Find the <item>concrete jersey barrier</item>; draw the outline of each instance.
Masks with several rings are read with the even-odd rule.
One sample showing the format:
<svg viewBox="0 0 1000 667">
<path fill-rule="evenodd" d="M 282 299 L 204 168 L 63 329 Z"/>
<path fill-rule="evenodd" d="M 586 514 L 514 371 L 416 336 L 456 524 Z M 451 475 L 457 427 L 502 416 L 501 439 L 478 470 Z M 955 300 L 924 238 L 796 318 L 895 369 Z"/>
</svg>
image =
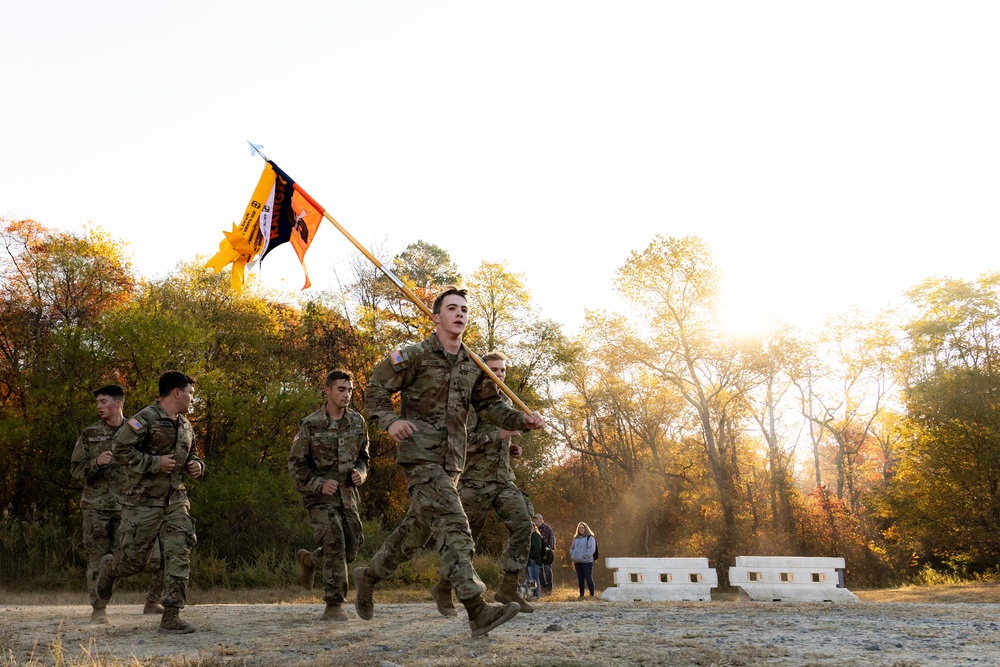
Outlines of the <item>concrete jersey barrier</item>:
<svg viewBox="0 0 1000 667">
<path fill-rule="evenodd" d="M 729 569 L 730 585 L 739 587 L 746 598 L 755 601 L 794 602 L 858 602 L 858 597 L 844 587 L 845 560 L 841 558 L 817 557 L 770 557 L 742 556 L 736 558 L 736 566 Z"/>
<path fill-rule="evenodd" d="M 603 600 L 616 601 L 707 601 L 711 599 L 711 589 L 718 586 L 717 570 L 709 567 L 707 558 L 604 558 L 605 566 L 613 571 L 615 585 L 604 590 L 599 597 Z"/>
</svg>

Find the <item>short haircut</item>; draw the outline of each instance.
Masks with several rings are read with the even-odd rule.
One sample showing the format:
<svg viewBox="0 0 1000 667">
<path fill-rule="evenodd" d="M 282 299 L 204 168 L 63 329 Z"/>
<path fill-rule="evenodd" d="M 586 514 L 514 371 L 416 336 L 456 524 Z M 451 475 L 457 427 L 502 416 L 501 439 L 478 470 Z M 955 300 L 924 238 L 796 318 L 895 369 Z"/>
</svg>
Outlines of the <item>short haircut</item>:
<svg viewBox="0 0 1000 667">
<path fill-rule="evenodd" d="M 160 376 L 158 382 L 159 396 L 162 397 L 169 395 L 175 389 L 183 390 L 189 385 L 194 385 L 196 380 L 186 374 L 178 371 L 167 371 Z"/>
<path fill-rule="evenodd" d="M 437 296 L 434 301 L 432 307 L 432 314 L 439 314 L 444 300 L 447 297 L 451 295 L 457 295 L 467 300 L 468 291 L 465 289 L 461 289 L 455 286 L 449 285 L 443 287 L 441 292 Z"/>
<path fill-rule="evenodd" d="M 332 386 L 335 381 L 342 380 L 347 380 L 353 383 L 354 377 L 352 372 L 338 368 L 331 371 L 326 375 L 324 385 L 328 387 Z"/>
<path fill-rule="evenodd" d="M 507 362 L 508 357 L 501 352 L 497 351 L 491 351 L 482 358 L 484 362 L 495 361 L 502 361 Z"/>
<path fill-rule="evenodd" d="M 119 384 L 111 384 L 100 387 L 92 392 L 95 398 L 102 396 L 107 396 L 115 400 L 123 400 L 125 395 L 124 389 Z"/>
</svg>

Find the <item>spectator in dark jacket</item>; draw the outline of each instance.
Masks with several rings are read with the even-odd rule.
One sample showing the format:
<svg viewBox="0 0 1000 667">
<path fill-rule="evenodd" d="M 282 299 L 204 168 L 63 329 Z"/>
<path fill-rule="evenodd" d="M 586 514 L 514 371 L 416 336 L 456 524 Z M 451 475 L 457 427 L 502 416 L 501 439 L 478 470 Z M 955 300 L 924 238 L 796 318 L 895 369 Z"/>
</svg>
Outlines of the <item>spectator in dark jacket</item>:
<svg viewBox="0 0 1000 667">
<path fill-rule="evenodd" d="M 555 552 L 556 544 L 556 540 L 553 529 L 549 525 L 545 523 L 543 517 L 540 513 L 536 513 L 533 518 L 533 523 L 537 528 L 543 541 L 547 544 L 552 551 Z M 552 594 L 553 581 L 552 564 L 544 564 L 542 567 L 540 585 L 543 593 Z"/>
<path fill-rule="evenodd" d="M 543 563 L 544 546 L 543 539 L 539 531 L 537 526 L 533 525 L 530 540 L 530 548 L 527 569 L 529 584 L 532 588 L 532 594 L 535 599 L 540 599 L 541 595 L 541 588 L 540 579 Z"/>
</svg>

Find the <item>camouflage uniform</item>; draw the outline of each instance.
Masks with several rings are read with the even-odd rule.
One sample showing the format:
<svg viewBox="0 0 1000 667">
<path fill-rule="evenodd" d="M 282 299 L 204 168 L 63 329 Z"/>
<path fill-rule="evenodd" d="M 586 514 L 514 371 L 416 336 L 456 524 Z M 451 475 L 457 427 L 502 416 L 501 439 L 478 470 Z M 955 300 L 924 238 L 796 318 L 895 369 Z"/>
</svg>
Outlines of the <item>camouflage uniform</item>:
<svg viewBox="0 0 1000 667">
<path fill-rule="evenodd" d="M 467 514 L 474 539 L 478 541 L 489 512 L 492 508 L 510 533 L 500 564 L 504 573 L 517 575 L 524 571 L 527 565 L 532 527 L 533 507 L 526 495 L 515 484 L 515 476 L 510 465 L 510 438 L 499 439 L 497 427 L 480 421 L 474 411 L 470 411 L 468 426 L 469 431 L 467 461 L 459 482 L 459 491 L 462 504 Z M 505 396 L 500 397 L 509 405 L 511 401 Z"/>
<path fill-rule="evenodd" d="M 190 505 L 182 478 L 190 461 L 197 461 L 204 468 L 204 463 L 194 451 L 194 434 L 190 423 L 183 414 L 172 421 L 157 401 L 126 421 L 114 438 L 115 461 L 127 472 L 122 497 L 122 514 L 119 540 L 110 574 L 116 579 L 134 574 L 142 570 L 158 537 L 163 552 L 165 592 L 163 606 L 182 608 L 186 605 L 186 587 L 190 573 L 190 553 L 196 542 L 195 523 L 189 513 Z M 171 473 L 158 472 L 163 455 L 173 455 L 176 464 Z"/>
<path fill-rule="evenodd" d="M 87 427 L 78 439 L 72 452 L 70 470 L 73 477 L 84 481 L 80 504 L 83 521 L 83 543 L 88 556 L 87 573 L 88 588 L 92 606 L 96 609 L 106 607 L 106 602 L 99 599 L 96 593 L 96 584 L 101 558 L 113 552 L 121 518 L 120 492 L 125 479 L 125 471 L 113 461 L 105 465 L 97 465 L 97 458 L 103 452 L 112 450 L 113 439 L 120 426 L 111 426 L 102 420 Z M 151 564 L 154 573 L 147 592 L 147 602 L 158 604 L 163 592 L 162 561 L 157 549 Z"/>
<path fill-rule="evenodd" d="M 368 568 L 380 579 L 386 579 L 433 536 L 437 541 L 441 557 L 439 575 L 450 582 L 461 601 L 480 597 L 486 589 L 472 566 L 474 544 L 468 520 L 457 491 L 457 480 L 464 467 L 467 443 L 467 423 L 470 407 L 477 409 L 480 418 L 508 430 L 524 428 L 523 415 L 500 400 L 496 387 L 472 360 L 463 345 L 453 362 L 441 345 L 435 333 L 420 343 L 392 353 L 375 368 L 365 393 L 365 408 L 368 418 L 385 430 L 396 420 L 405 419 L 416 425 L 417 432 L 397 445 L 397 461 L 403 469 L 410 496 L 408 512 L 399 526 L 385 541 Z M 392 403 L 392 395 L 399 392 L 400 410 L 397 416 Z"/>
<path fill-rule="evenodd" d="M 357 469 L 363 480 L 367 477 L 370 456 L 367 428 L 362 414 L 348 408 L 340 420 L 331 420 L 325 405 L 301 421 L 290 451 L 288 467 L 296 488 L 303 496 L 303 503 L 308 512 L 315 541 L 319 546 L 313 553 L 316 563 L 322 563 L 324 587 L 324 601 L 328 604 L 342 604 L 347 592 L 347 564 L 354 561 L 363 542 L 361 518 L 358 510 L 359 492 L 352 480 L 352 472 Z M 323 495 L 320 490 L 326 480 L 336 480 L 339 485 L 335 495 Z"/>
</svg>

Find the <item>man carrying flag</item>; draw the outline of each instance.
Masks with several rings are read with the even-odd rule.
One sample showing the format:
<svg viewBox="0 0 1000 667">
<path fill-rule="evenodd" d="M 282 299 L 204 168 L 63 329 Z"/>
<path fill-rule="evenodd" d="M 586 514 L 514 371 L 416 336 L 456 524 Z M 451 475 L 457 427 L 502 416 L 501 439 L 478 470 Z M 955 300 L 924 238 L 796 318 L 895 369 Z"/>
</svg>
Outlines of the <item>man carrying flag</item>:
<svg viewBox="0 0 1000 667">
<path fill-rule="evenodd" d="M 496 387 L 472 359 L 461 341 L 469 318 L 465 290 L 449 287 L 437 296 L 431 310 L 436 329 L 425 341 L 388 355 L 375 369 L 365 394 L 365 409 L 369 420 L 377 423 L 397 444 L 397 461 L 403 469 L 410 495 L 409 509 L 400 526 L 387 538 L 367 568 L 356 568 L 353 573 L 356 588 L 355 607 L 360 618 L 371 619 L 374 613 L 373 591 L 378 582 L 389 577 L 433 536 L 442 556 L 438 574 L 449 582 L 466 609 L 473 637 L 478 637 L 514 617 L 520 609 L 517 602 L 502 605 L 485 603 L 482 597 L 485 587 L 472 566 L 474 544 L 469 524 L 455 484 L 464 466 L 467 443 L 466 425 L 470 409 L 476 409 L 480 418 L 508 431 L 543 429 L 546 421 L 537 411 L 529 416 L 509 406 L 501 400 Z M 392 395 L 400 393 L 399 414 L 393 408 Z"/>
</svg>

